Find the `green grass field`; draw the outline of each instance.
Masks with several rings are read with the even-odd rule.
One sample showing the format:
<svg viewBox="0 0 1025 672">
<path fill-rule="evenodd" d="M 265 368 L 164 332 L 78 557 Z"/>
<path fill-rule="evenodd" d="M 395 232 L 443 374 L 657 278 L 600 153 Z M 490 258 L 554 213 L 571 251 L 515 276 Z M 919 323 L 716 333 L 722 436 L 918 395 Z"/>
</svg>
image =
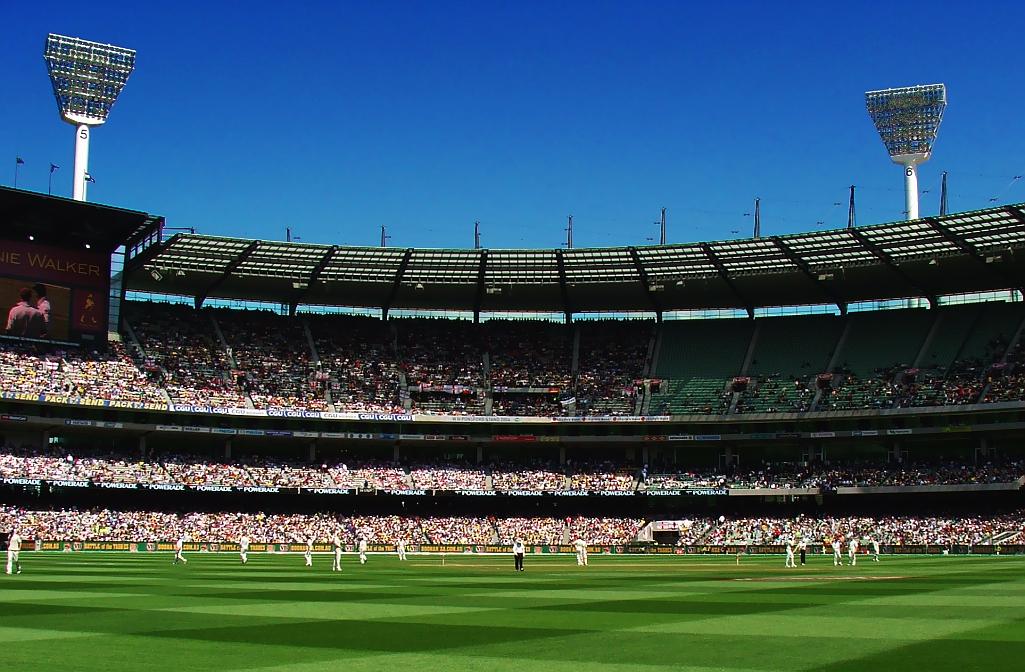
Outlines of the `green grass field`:
<svg viewBox="0 0 1025 672">
<path fill-rule="evenodd" d="M 733 557 L 594 557 L 589 568 L 577 569 L 571 556 L 528 558 L 525 573 L 513 573 L 511 557 L 468 556 L 414 557 L 402 565 L 393 557 L 373 557 L 362 567 L 347 555 L 342 574 L 331 574 L 327 556 L 317 556 L 313 569 L 304 568 L 301 556 L 252 555 L 248 567 L 239 566 L 236 556 L 191 554 L 188 566 L 171 566 L 169 554 L 22 554 L 24 574 L 0 577 L 0 643 L 4 667 L 15 670 L 104 670 L 139 668 L 154 670 L 447 670 L 703 670 L 1012 670 L 1025 668 L 1025 557 L 891 557 L 834 570 L 829 559 L 815 555 L 807 568 L 784 570 L 782 557 L 746 557 L 738 568 Z"/>
</svg>

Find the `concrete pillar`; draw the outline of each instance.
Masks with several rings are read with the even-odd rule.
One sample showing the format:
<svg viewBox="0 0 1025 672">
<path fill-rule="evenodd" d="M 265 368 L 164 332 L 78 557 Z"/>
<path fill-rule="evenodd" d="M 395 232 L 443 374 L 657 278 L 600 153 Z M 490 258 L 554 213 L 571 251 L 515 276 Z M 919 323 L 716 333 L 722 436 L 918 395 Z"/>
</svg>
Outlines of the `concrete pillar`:
<svg viewBox="0 0 1025 672">
<path fill-rule="evenodd" d="M 231 460 L 232 454 L 232 439 L 225 439 L 224 450 L 224 459 L 227 461 Z"/>
</svg>

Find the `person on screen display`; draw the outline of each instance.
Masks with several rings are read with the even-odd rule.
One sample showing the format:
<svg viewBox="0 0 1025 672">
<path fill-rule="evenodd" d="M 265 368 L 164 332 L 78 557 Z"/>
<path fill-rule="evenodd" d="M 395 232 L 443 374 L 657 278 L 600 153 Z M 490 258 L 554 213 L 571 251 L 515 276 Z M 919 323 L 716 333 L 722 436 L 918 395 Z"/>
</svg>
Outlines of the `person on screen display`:
<svg viewBox="0 0 1025 672">
<path fill-rule="evenodd" d="M 42 313 L 34 306 L 32 290 L 24 286 L 19 291 L 20 300 L 10 309 L 6 325 L 6 334 L 13 336 L 31 338 L 38 338 L 42 336 L 45 330 L 45 324 Z"/>
<path fill-rule="evenodd" d="M 44 323 L 44 335 L 48 335 L 49 331 L 51 306 L 47 296 L 47 289 L 45 285 L 41 283 L 37 283 L 32 288 L 35 294 L 35 307 L 42 315 Z"/>
</svg>

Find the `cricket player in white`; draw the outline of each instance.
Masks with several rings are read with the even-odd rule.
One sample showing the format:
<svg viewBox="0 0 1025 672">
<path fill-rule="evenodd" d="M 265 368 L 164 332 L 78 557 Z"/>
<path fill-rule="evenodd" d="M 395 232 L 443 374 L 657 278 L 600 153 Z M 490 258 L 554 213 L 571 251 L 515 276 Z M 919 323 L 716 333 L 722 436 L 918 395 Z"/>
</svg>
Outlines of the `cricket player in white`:
<svg viewBox="0 0 1025 672">
<path fill-rule="evenodd" d="M 180 562 L 187 565 L 187 559 L 183 555 L 183 549 L 186 538 L 183 534 L 175 543 L 175 555 L 173 560 L 173 564 L 177 564 Z"/>
<path fill-rule="evenodd" d="M 857 537 L 853 537 L 849 542 L 848 549 L 849 562 L 851 566 L 856 566 L 856 561 L 859 544 Z"/>
<path fill-rule="evenodd" d="M 240 549 L 240 555 L 241 561 L 243 565 L 247 564 L 248 558 L 248 554 L 250 543 L 249 537 L 247 535 L 243 535 L 240 539 L 239 543 Z"/>
<path fill-rule="evenodd" d="M 790 568 L 796 568 L 794 549 L 793 542 L 789 538 L 786 542 L 786 558 L 785 567 Z"/>
<path fill-rule="evenodd" d="M 342 571 L 341 568 L 342 542 L 337 532 L 335 532 L 332 538 L 333 554 L 333 558 L 332 571 Z"/>
<path fill-rule="evenodd" d="M 512 545 L 512 550 L 514 557 L 514 563 L 515 571 L 524 571 L 523 565 L 525 552 L 525 544 L 520 538 L 515 538 Z"/>
<path fill-rule="evenodd" d="M 22 543 L 22 540 L 17 530 L 13 530 L 11 534 L 8 543 L 6 570 L 6 574 L 10 575 L 13 573 L 20 574 L 22 571 L 19 560 L 19 556 Z"/>
<path fill-rule="evenodd" d="M 588 566 L 587 549 L 587 543 L 578 537 L 573 543 L 573 545 L 576 551 L 577 563 L 578 566 Z"/>
<path fill-rule="evenodd" d="M 307 540 L 306 545 L 306 549 L 304 553 L 305 566 L 312 567 L 312 557 L 314 544 L 314 540 L 312 537 Z"/>
<path fill-rule="evenodd" d="M 874 557 L 874 562 L 879 562 L 880 546 L 878 539 L 872 537 L 871 541 Z"/>
<path fill-rule="evenodd" d="M 834 566 L 842 566 L 841 540 L 839 536 L 833 538 L 831 546 L 833 551 Z"/>
<path fill-rule="evenodd" d="M 367 560 L 366 552 L 367 550 L 367 543 L 365 538 L 361 538 L 358 544 L 359 558 L 360 564 L 366 564 Z"/>
<path fill-rule="evenodd" d="M 406 554 L 405 541 L 402 539 L 398 539 L 396 546 L 396 550 L 398 557 L 399 561 L 406 561 Z"/>
</svg>

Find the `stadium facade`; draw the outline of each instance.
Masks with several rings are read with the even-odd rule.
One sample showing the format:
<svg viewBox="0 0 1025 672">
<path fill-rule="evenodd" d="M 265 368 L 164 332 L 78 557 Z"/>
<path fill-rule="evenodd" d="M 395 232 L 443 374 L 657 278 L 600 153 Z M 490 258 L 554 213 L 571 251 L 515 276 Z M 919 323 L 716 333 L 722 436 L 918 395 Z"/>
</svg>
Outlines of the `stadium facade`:
<svg viewBox="0 0 1025 672">
<path fill-rule="evenodd" d="M 4 478 L 7 497 L 53 505 L 177 508 L 199 507 L 397 513 L 410 509 L 560 516 L 595 512 L 653 520 L 709 511 L 749 511 L 768 505 L 795 511 L 880 509 L 894 506 L 1019 507 L 1024 474 L 985 482 L 970 478 L 926 484 L 755 484 L 729 476 L 765 464 L 950 462 L 973 466 L 1019 459 L 1025 411 L 1018 361 L 1025 314 L 1022 305 L 1025 205 L 1018 204 L 913 221 L 756 239 L 622 248 L 530 250 L 430 250 L 317 245 L 182 234 L 164 238 L 162 217 L 2 189 L 3 275 L 15 284 L 41 279 L 67 295 L 64 338 L 6 340 L 0 422 L 5 444 L 69 452 L 97 445 L 145 460 L 186 450 L 224 462 L 255 453 L 314 465 L 335 459 L 471 464 L 542 461 L 560 465 L 608 463 L 629 474 L 629 487 L 606 488 L 592 478 L 543 490 L 496 488 L 490 475 L 476 487 L 420 485 L 407 473 L 398 485 L 214 484 L 181 480 L 82 480 L 29 474 Z M 49 252 L 54 271 L 90 275 L 77 257 L 84 250 L 114 258 L 100 267 L 104 285 L 82 285 L 23 263 Z M 725 478 L 649 488 L 648 472 L 718 469 Z M 280 315 L 202 308 L 215 298 L 282 305 Z M 389 319 L 399 309 L 472 313 L 473 322 Z M 762 308 L 827 304 L 835 314 L 756 318 Z M 558 326 L 479 318 L 524 311 L 561 313 Z M 129 291 L 188 297 L 191 308 L 126 302 Z M 739 310 L 749 317 L 736 319 L 668 320 L 673 311 Z M 323 306 L 377 309 L 383 319 L 317 315 L 303 310 Z M 654 320 L 573 321 L 580 313 L 650 313 Z M 850 311 L 852 304 L 906 300 L 902 310 Z M 950 296 L 988 294 L 1011 300 L 954 305 Z M 85 355 L 103 346 L 100 325 L 111 323 L 113 355 Z M 217 355 L 199 363 L 189 352 L 198 342 Z M 93 327 L 84 328 L 85 292 L 93 298 Z"/>
</svg>

